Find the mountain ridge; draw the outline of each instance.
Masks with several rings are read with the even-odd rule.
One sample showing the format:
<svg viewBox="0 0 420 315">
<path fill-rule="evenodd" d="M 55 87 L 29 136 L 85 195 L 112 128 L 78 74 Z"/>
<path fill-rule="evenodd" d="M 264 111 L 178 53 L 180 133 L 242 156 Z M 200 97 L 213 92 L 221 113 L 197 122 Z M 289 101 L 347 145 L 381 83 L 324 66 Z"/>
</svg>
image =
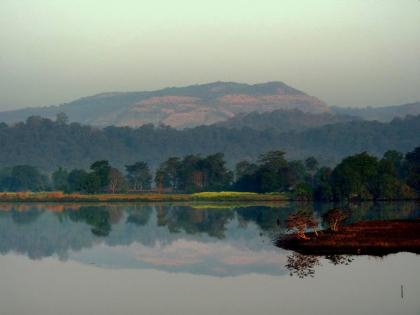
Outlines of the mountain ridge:
<svg viewBox="0 0 420 315">
<path fill-rule="evenodd" d="M 230 118 L 239 113 L 256 111 L 261 112 L 270 111 L 278 109 L 298 109 L 305 112 L 316 113 L 330 111 L 329 107 L 322 101 L 280 81 L 252 84 L 218 81 L 205 84 L 199 84 L 181 87 L 170 87 L 153 91 L 129 92 L 107 92 L 80 98 L 69 103 L 44 107 L 29 108 L 0 112 L 0 121 L 8 123 L 15 123 L 33 115 L 52 118 L 60 112 L 66 113 L 71 121 L 100 126 L 107 126 L 111 125 L 136 127 L 151 123 L 156 125 L 163 124 L 177 128 L 194 127 L 200 125 L 207 125 Z"/>
</svg>

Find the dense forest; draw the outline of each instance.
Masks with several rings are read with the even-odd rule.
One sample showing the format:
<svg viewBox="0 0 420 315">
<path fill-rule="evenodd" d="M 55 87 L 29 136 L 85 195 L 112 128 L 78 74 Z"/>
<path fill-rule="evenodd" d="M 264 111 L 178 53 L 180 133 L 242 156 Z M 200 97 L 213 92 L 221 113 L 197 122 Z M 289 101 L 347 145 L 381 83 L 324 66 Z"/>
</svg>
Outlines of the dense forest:
<svg viewBox="0 0 420 315">
<path fill-rule="evenodd" d="M 321 167 L 316 158 L 310 157 L 304 160 L 286 160 L 284 151 L 271 151 L 261 155 L 256 163 L 244 160 L 237 163 L 234 172 L 228 169 L 222 153 L 205 156 L 195 155 L 188 155 L 182 158 L 172 157 L 161 163 L 153 175 L 147 163 L 140 161 L 125 166 L 124 172 L 114 167 L 106 160 L 97 161 L 90 165 L 89 170 L 79 169 L 68 170 L 61 167 L 54 171 L 50 179 L 35 167 L 27 165 L 21 165 L 0 169 L 0 191 L 42 191 L 49 190 L 84 193 L 116 193 L 149 191 L 153 187 L 156 192 L 192 193 L 196 192 L 228 190 L 265 193 L 279 192 L 288 193 L 294 200 L 317 200 L 330 201 L 353 200 L 397 200 L 418 198 L 420 191 L 420 146 L 404 155 L 396 150 L 388 150 L 381 159 L 364 152 L 344 158 L 335 168 Z"/>
<path fill-rule="evenodd" d="M 17 165 L 30 165 L 38 167 L 45 172 L 50 173 L 58 167 L 87 169 L 95 160 L 107 160 L 116 167 L 121 169 L 140 160 L 146 162 L 153 171 L 160 163 L 172 156 L 184 156 L 188 154 L 212 155 L 223 151 L 228 166 L 233 168 L 236 163 L 242 160 L 256 161 L 262 153 L 274 150 L 281 150 L 287 152 L 287 159 L 303 159 L 312 155 L 324 165 L 332 166 L 346 156 L 365 151 L 376 156 L 382 156 L 388 149 L 408 152 L 420 144 L 420 116 L 408 116 L 404 119 L 395 119 L 389 123 L 357 121 L 333 124 L 297 132 L 282 133 L 275 130 L 255 130 L 250 128 L 234 129 L 212 126 L 204 126 L 181 130 L 177 130 L 166 126 L 155 127 L 149 124 L 135 129 L 127 127 L 109 127 L 101 129 L 76 123 L 68 123 L 65 115 L 59 114 L 55 120 L 46 119 L 35 116 L 29 117 L 26 121 L 12 125 L 0 123 L 0 167 L 7 167 Z"/>
<path fill-rule="evenodd" d="M 259 130 L 273 129 L 279 132 L 300 131 L 311 128 L 319 127 L 332 124 L 361 120 L 360 118 L 353 116 L 337 114 L 333 114 L 328 112 L 322 113 L 310 113 L 297 110 L 277 110 L 269 112 L 255 112 L 238 114 L 227 120 L 215 124 L 213 126 L 239 129 L 248 128 Z"/>
</svg>

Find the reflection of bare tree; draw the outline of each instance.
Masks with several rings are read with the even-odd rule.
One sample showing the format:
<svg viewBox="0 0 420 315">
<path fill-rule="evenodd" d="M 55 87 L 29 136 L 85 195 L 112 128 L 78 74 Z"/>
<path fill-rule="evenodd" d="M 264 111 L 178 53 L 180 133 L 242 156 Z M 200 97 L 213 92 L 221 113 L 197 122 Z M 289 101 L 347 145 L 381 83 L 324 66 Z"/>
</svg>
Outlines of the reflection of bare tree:
<svg viewBox="0 0 420 315">
<path fill-rule="evenodd" d="M 285 266 L 290 272 L 290 276 L 296 275 L 300 278 L 304 278 L 308 276 L 314 277 L 315 271 L 315 267 L 320 265 L 319 258 L 318 256 L 309 255 L 305 255 L 294 252 L 292 255 L 287 256 L 287 263 Z"/>
<path fill-rule="evenodd" d="M 351 257 L 353 256 L 347 255 L 326 255 L 325 258 L 329 260 L 332 264 L 337 265 L 348 265 L 355 259 Z"/>
<path fill-rule="evenodd" d="M 315 267 L 321 266 L 320 260 L 321 256 L 311 255 L 306 255 L 295 252 L 294 251 L 292 255 L 287 256 L 287 263 L 285 266 L 289 271 L 291 276 L 295 275 L 300 278 L 304 278 L 309 276 L 314 278 L 315 271 Z M 348 265 L 355 259 L 348 255 L 338 255 L 335 254 L 331 255 L 327 255 L 324 257 L 334 265 Z"/>
</svg>

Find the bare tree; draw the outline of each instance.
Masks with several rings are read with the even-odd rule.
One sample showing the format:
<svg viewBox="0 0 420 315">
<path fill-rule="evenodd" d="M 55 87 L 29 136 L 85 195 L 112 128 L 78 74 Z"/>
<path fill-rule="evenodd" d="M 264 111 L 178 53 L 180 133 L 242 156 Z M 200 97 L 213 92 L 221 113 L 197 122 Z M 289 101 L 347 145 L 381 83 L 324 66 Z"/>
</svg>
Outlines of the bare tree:
<svg viewBox="0 0 420 315">
<path fill-rule="evenodd" d="M 348 216 L 348 213 L 347 213 L 340 209 L 336 208 L 330 210 L 326 213 L 323 216 L 324 221 L 326 221 L 329 226 L 331 230 L 335 232 L 338 231 L 339 227 L 342 223 Z"/>
<path fill-rule="evenodd" d="M 124 188 L 125 184 L 125 180 L 123 176 L 119 170 L 115 168 L 111 168 L 108 175 L 109 182 L 108 185 L 108 190 L 112 193 L 114 193 L 120 191 Z"/>
<path fill-rule="evenodd" d="M 310 238 L 304 233 L 308 229 L 314 229 L 315 235 L 318 235 L 316 228 L 318 227 L 318 221 L 314 218 L 312 214 L 303 211 L 299 211 L 299 212 L 289 215 L 286 221 L 286 223 L 288 230 L 294 231 L 299 239 L 309 240 Z"/>
</svg>

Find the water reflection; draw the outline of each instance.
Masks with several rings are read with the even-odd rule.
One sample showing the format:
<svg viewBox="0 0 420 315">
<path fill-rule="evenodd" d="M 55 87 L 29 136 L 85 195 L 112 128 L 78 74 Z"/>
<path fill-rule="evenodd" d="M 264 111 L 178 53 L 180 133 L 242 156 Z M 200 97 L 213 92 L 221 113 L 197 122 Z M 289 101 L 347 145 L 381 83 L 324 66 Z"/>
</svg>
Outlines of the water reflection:
<svg viewBox="0 0 420 315">
<path fill-rule="evenodd" d="M 320 218 L 333 206 L 328 204 L 292 203 L 282 204 L 236 205 L 214 206 L 210 205 L 164 204 L 141 205 L 137 204 L 114 204 L 110 205 L 92 204 L 0 204 L 0 254 L 5 255 L 16 252 L 34 259 L 40 259 L 51 256 L 56 256 L 63 260 L 72 260 L 104 267 L 117 268 L 149 268 L 175 272 L 183 272 L 221 276 L 229 276 L 250 273 L 258 273 L 278 275 L 291 273 L 299 277 L 312 276 L 320 263 L 318 258 L 284 251 L 274 246 L 272 240 L 286 229 L 285 221 L 290 214 L 299 211 L 313 211 L 315 217 Z M 350 206 L 352 215 L 346 219 L 346 223 L 367 220 L 410 219 L 419 217 L 420 209 L 417 203 L 388 203 L 374 204 L 364 203 Z M 351 263 L 352 257 L 332 255 L 325 258 L 335 265 Z"/>
</svg>

